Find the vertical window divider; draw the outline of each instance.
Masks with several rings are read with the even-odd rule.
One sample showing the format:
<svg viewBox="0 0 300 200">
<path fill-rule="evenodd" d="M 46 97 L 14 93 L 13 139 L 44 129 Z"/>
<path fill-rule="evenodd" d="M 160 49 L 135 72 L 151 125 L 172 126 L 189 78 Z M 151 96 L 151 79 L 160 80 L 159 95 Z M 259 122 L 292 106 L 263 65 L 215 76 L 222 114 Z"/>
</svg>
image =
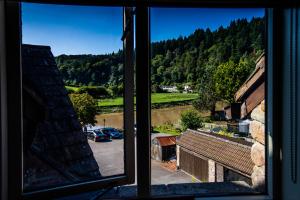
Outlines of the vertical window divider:
<svg viewBox="0 0 300 200">
<path fill-rule="evenodd" d="M 134 144 L 134 130 L 133 126 L 134 122 L 134 59 L 134 36 L 133 21 L 133 17 L 132 8 L 126 6 L 123 11 L 124 13 L 123 32 L 124 30 L 124 40 L 123 44 L 125 65 L 124 72 L 125 73 L 124 82 L 125 87 L 124 88 L 124 121 L 125 139 L 128 141 L 124 143 L 125 155 L 125 171 L 129 178 L 129 183 L 134 183 L 135 171 L 135 166 L 131 164 L 136 162 L 134 161 L 135 157 L 135 150 L 134 145 L 127 145 L 130 144 Z"/>
<path fill-rule="evenodd" d="M 149 9 L 145 3 L 146 2 L 137 2 L 136 9 L 136 106 L 137 138 L 137 193 L 138 197 L 143 198 L 151 196 L 151 171 L 150 148 L 150 130 L 151 122 L 150 79 L 150 68 L 149 47 L 150 43 L 149 24 Z"/>
<path fill-rule="evenodd" d="M 5 33 L 6 47 L 5 45 L 6 53 L 6 87 L 7 115 L 6 132 L 5 132 L 7 143 L 7 147 L 6 151 L 7 157 L 7 174 L 5 174 L 7 182 L 7 198 L 16 200 L 21 199 L 22 185 L 22 149 L 22 136 L 23 138 L 22 129 L 22 86 L 21 88 L 22 81 L 21 58 L 21 28 L 20 3 L 12 1 L 5 1 Z M 22 134 L 15 134 L 20 133 Z"/>
</svg>

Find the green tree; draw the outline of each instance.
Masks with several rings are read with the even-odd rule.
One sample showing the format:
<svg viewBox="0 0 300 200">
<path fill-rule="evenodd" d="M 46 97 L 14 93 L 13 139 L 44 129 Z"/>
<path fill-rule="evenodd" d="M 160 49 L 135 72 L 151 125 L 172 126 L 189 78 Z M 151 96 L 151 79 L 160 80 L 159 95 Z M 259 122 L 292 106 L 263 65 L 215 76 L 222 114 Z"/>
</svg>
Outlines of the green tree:
<svg viewBox="0 0 300 200">
<path fill-rule="evenodd" d="M 216 93 L 220 98 L 229 102 L 232 103 L 234 102 L 234 95 L 238 89 L 240 87 L 250 74 L 253 69 L 255 65 L 254 63 L 247 59 L 242 60 L 242 58 L 239 63 L 235 63 L 231 60 L 218 66 L 218 67 L 215 72 L 213 77 L 215 85 L 215 89 Z"/>
<path fill-rule="evenodd" d="M 96 123 L 95 116 L 97 112 L 97 107 L 96 102 L 91 95 L 90 95 L 86 93 L 82 94 L 69 94 L 70 99 L 73 105 L 74 109 L 77 114 L 79 120 L 82 126 L 84 126 L 88 124 L 92 124 L 93 125 Z"/>
<path fill-rule="evenodd" d="M 219 99 L 218 95 L 216 93 L 214 86 L 213 77 L 212 79 L 214 72 L 214 66 L 205 66 L 205 68 L 202 72 L 203 76 L 197 80 L 199 84 L 197 84 L 198 88 L 198 97 L 193 103 L 193 105 L 197 110 L 202 111 L 208 110 L 211 112 L 209 116 L 214 117 L 215 113 L 215 107 L 216 103 Z"/>
<path fill-rule="evenodd" d="M 191 110 L 186 110 L 188 111 L 184 111 L 181 115 L 181 125 L 183 129 L 183 130 L 190 129 L 194 129 L 201 128 L 203 126 L 202 123 L 202 119 L 198 112 Z"/>
</svg>

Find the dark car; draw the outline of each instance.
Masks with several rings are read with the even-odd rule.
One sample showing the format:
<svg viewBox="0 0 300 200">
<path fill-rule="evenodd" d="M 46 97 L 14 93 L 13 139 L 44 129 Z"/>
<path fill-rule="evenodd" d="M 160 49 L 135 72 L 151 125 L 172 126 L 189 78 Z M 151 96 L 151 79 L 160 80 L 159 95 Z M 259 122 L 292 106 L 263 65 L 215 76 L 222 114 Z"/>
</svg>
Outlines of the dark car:
<svg viewBox="0 0 300 200">
<path fill-rule="evenodd" d="M 119 139 L 123 138 L 123 134 L 121 132 L 114 128 L 108 127 L 100 129 L 102 133 L 106 134 L 110 136 L 111 136 L 111 138 L 115 139 Z"/>
<path fill-rule="evenodd" d="M 90 127 L 92 128 L 87 128 L 87 129 L 84 133 L 86 134 L 87 138 L 96 141 L 94 142 L 102 141 L 106 141 L 111 139 L 111 136 L 107 134 L 104 134 L 99 127 Z"/>
</svg>

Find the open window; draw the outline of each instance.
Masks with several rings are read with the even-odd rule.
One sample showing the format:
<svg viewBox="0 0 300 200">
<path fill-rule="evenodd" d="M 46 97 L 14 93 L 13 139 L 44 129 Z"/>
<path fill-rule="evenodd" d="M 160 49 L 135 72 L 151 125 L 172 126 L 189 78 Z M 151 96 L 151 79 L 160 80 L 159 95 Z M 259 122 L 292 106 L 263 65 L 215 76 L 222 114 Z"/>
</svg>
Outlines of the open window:
<svg viewBox="0 0 300 200">
<path fill-rule="evenodd" d="M 167 82 L 167 78 L 180 78 L 178 71 L 166 68 L 164 61 L 160 63 L 159 56 L 151 54 L 151 31 L 151 15 L 155 16 L 154 9 L 168 9 L 168 7 L 177 7 L 179 11 L 176 16 L 180 18 L 180 7 L 192 7 L 213 9 L 217 7 L 235 7 L 249 8 L 258 7 L 262 10 L 267 7 L 275 7 L 279 6 L 268 1 L 185 1 L 179 0 L 143 1 L 96 1 L 66 0 L 61 2 L 49 0 L 38 2 L 86 7 L 82 5 L 96 6 L 113 6 L 121 11 L 124 6 L 123 29 L 119 39 L 124 39 L 123 58 L 123 69 L 115 67 L 115 73 L 120 75 L 121 79 L 115 81 L 124 83 L 123 97 L 113 102 L 105 97 L 97 103 L 108 108 L 112 103 L 124 111 L 124 123 L 119 128 L 124 129 L 124 137 L 123 160 L 110 168 L 119 169 L 111 173 L 101 171 L 102 161 L 98 163 L 91 146 L 101 144 L 109 150 L 108 146 L 112 142 L 100 143 L 91 140 L 108 140 L 102 129 L 111 125 L 110 117 L 101 117 L 98 125 L 103 127 L 94 128 L 86 126 L 81 130 L 80 123 L 74 116 L 79 116 L 72 107 L 76 101 L 80 107 L 84 101 L 76 100 L 78 87 L 82 85 L 89 89 L 82 93 L 88 98 L 95 94 L 90 89 L 97 85 L 79 78 L 89 70 L 83 70 L 75 80 L 73 76 L 75 70 L 68 67 L 72 56 L 62 56 L 55 60 L 49 47 L 42 46 L 22 45 L 21 6 L 19 2 L 7 0 L 4 5 L 5 15 L 5 52 L 6 63 L 1 71 L 1 137 L 2 181 L 7 198 L 14 199 L 48 196 L 47 197 L 68 195 L 88 191 L 123 185 L 115 191 L 116 198 L 137 196 L 141 198 L 159 195 L 163 198 L 167 196 L 180 195 L 188 196 L 192 198 L 196 196 L 248 195 L 259 194 L 264 198 L 270 198 L 280 193 L 281 159 L 281 136 L 283 119 L 281 111 L 282 102 L 274 97 L 281 95 L 282 73 L 282 56 L 288 57 L 279 43 L 282 39 L 282 10 L 275 8 L 265 9 L 265 44 L 265 60 L 259 56 L 254 70 L 241 84 L 234 98 L 240 103 L 240 116 L 250 116 L 257 106 L 265 112 L 265 127 L 260 129 L 265 137 L 259 142 L 259 138 L 253 138 L 260 143 L 264 143 L 265 147 L 258 154 L 262 158 L 261 152 L 265 150 L 265 158 L 260 159 L 265 165 L 266 172 L 261 176 L 266 180 L 262 192 L 245 190 L 226 193 L 227 189 L 223 189 L 218 182 L 237 177 L 247 184 L 250 174 L 250 167 L 238 162 L 244 161 L 249 164 L 250 160 L 242 156 L 241 152 L 248 156 L 250 146 L 235 140 L 217 136 L 212 133 L 201 133 L 199 138 L 198 130 L 189 130 L 179 138 L 175 149 L 173 144 L 178 138 L 159 138 L 152 140 L 151 132 L 157 131 L 157 127 L 151 127 L 151 82 L 153 59 L 159 63 L 154 70 L 166 75 L 165 87 L 152 87 L 158 89 L 173 90 L 173 85 Z M 214 178 L 215 183 L 191 183 L 192 187 L 196 186 L 194 192 L 180 188 L 183 185 L 155 185 L 155 181 L 151 181 L 151 155 L 161 151 L 161 159 L 172 157 L 174 150 L 179 159 L 175 166 L 195 176 L 190 182 Z M 224 163 L 222 151 L 216 152 L 211 151 L 209 155 L 203 155 L 203 149 L 191 147 L 204 146 L 208 143 L 219 145 L 225 143 L 237 147 L 234 151 L 240 156 L 234 166 L 230 163 Z M 41 119 L 49 121 L 57 116 L 63 116 L 67 114 L 74 117 L 67 120 L 61 119 L 52 124 L 44 122 L 41 127 Z M 135 157 L 134 110 L 134 95 L 136 95 L 136 135 L 137 153 Z M 236 117 L 235 105 L 231 104 L 224 112 L 232 118 Z M 163 47 L 163 56 L 176 56 L 176 50 Z M 197 81 L 195 68 L 191 68 L 186 80 Z M 190 55 L 185 54 L 185 57 L 192 57 L 200 48 L 195 51 L 187 44 L 179 47 L 188 49 Z M 206 50 L 219 55 L 217 49 L 225 50 L 219 46 L 211 46 Z M 193 90 L 192 86 L 181 82 L 180 88 L 188 92 Z M 54 137 L 50 133 L 54 126 L 60 132 L 62 137 Z M 296 156 L 289 162 L 293 164 L 292 176 L 295 180 Z M 265 64 L 264 74 L 254 81 L 253 77 L 262 72 L 261 63 Z M 98 82 L 107 78 L 101 68 Z M 193 60 L 186 59 L 182 66 L 193 65 Z M 265 78 L 264 91 L 261 92 L 261 77 Z M 65 106 L 66 110 L 52 109 L 61 104 Z M 165 100 L 170 102 L 171 97 L 159 98 L 163 105 Z M 73 103 L 67 95 L 67 88 L 72 93 Z M 255 97 L 257 90 L 265 99 Z M 76 129 L 64 135 L 68 127 Z M 292 143 L 292 153 L 296 151 L 296 143 Z M 204 169 L 195 171 L 195 163 Z M 106 160 L 109 164 L 114 158 L 108 156 Z M 234 123 L 227 128 L 238 129 Z M 44 185 L 43 187 L 36 187 L 40 180 Z M 72 34 L 65 34 L 66 39 L 71 39 Z M 45 70 L 29 68 L 43 66 Z M 231 41 L 236 42 L 248 42 L 241 39 Z M 57 74 L 65 74 L 64 78 L 58 78 Z M 253 107 L 252 100 L 260 102 Z M 102 59 L 98 66 L 105 67 Z M 136 65 L 134 70 L 134 46 Z M 238 128 L 246 128 L 242 122 Z M 87 160 L 81 159 L 80 155 L 86 156 Z M 44 173 L 52 176 L 37 176 Z M 296 127 L 292 137 L 296 138 Z M 126 185 L 136 181 L 137 185 Z M 68 135 L 76 135 L 76 140 Z M 168 194 L 160 191 L 165 188 Z M 126 6 L 135 6 L 135 10 Z M 93 79 L 90 73 L 87 78 Z M 152 76 L 154 80 L 161 78 Z M 52 84 L 53 88 L 45 88 Z M 133 24 L 137 25 L 134 32 Z M 213 148 L 226 147 L 221 145 Z M 54 96 L 60 96 L 60 101 Z M 212 147 L 206 145 L 206 150 Z M 165 130 L 170 124 L 166 123 Z M 168 116 L 173 113 L 167 111 Z M 128 192 L 125 197 L 123 191 Z M 221 29 L 218 34 L 223 34 Z M 104 85 L 106 90 L 109 85 Z M 289 166 L 286 162 L 285 169 Z M 81 66 L 80 62 L 75 65 Z M 173 77 L 170 72 L 174 71 Z M 224 135 L 228 134 L 226 129 Z"/>
<path fill-rule="evenodd" d="M 134 124 L 133 77 L 133 12 L 131 7 L 109 7 L 93 5 L 61 5 L 14 2 L 8 2 L 6 8 L 9 13 L 14 12 L 15 16 L 8 14 L 7 18 L 11 25 L 7 31 L 17 32 L 7 41 L 7 45 L 20 50 L 6 53 L 18 60 L 18 64 L 12 62 L 14 76 L 20 81 L 9 84 L 12 90 L 19 94 L 12 106 L 19 112 L 9 111 L 16 113 L 12 118 L 22 118 L 14 121 L 8 129 L 12 137 L 10 141 L 15 153 L 13 164 L 17 172 L 15 186 L 19 190 L 15 195 L 29 198 L 34 196 L 55 195 L 62 194 L 74 190 L 90 190 L 94 188 L 104 188 L 133 183 L 135 168 L 133 122 Z M 111 115 L 118 115 L 118 120 L 111 120 Z"/>
<path fill-rule="evenodd" d="M 167 193 L 171 193 L 176 187 L 176 194 L 189 194 L 202 195 L 201 189 L 205 188 L 205 184 L 215 188 L 215 194 L 257 193 L 265 191 L 265 183 L 267 178 L 265 174 L 266 163 L 265 156 L 265 121 L 266 96 L 265 87 L 267 66 L 265 60 L 266 42 L 266 30 L 265 9 L 259 8 L 250 9 L 237 8 L 163 8 L 152 7 L 150 11 L 151 53 L 151 120 L 153 128 L 151 132 L 151 174 L 152 194 L 157 194 L 156 187 L 168 185 Z"/>
</svg>

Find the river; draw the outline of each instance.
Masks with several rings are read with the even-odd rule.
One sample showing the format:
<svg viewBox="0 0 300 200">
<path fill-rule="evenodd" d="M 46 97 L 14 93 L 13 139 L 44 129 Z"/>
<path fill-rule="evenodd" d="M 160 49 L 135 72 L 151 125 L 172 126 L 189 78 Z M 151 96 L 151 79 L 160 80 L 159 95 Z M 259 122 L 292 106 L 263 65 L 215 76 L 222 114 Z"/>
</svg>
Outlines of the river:
<svg viewBox="0 0 300 200">
<path fill-rule="evenodd" d="M 180 118 L 180 114 L 184 111 L 189 109 L 193 109 L 193 105 L 186 105 L 184 106 L 177 106 L 165 108 L 156 109 L 152 109 L 151 114 L 152 126 L 162 125 L 163 124 L 169 122 L 173 124 L 177 124 L 178 123 Z M 109 127 L 113 127 L 123 129 L 123 112 L 120 112 L 116 113 L 109 113 L 96 115 L 97 125 L 104 126 L 104 119 L 105 121 L 105 126 Z"/>
</svg>

